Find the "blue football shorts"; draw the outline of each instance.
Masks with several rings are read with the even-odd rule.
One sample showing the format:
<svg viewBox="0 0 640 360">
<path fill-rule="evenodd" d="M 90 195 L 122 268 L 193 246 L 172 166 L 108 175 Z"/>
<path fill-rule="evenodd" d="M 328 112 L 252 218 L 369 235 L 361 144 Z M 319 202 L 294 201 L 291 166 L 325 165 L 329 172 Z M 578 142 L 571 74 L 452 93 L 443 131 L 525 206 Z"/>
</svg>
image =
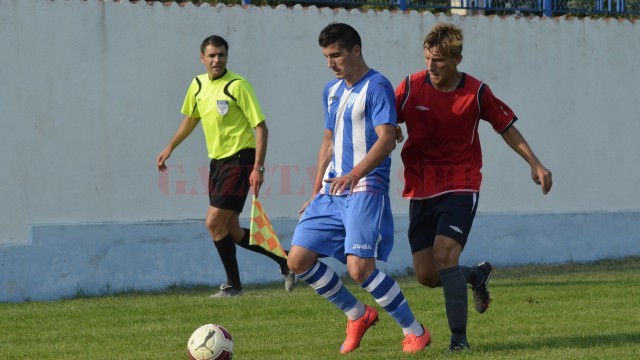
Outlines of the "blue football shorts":
<svg viewBox="0 0 640 360">
<path fill-rule="evenodd" d="M 294 232 L 291 245 L 301 246 L 318 254 L 322 257 L 332 257 L 345 264 L 347 255 L 353 255 L 363 258 L 373 258 L 383 261 L 387 260 L 393 247 L 394 235 L 394 226 L 389 197 L 383 194 L 372 192 L 357 192 L 347 196 L 334 196 L 319 194 L 313 199 L 301 217 Z"/>
</svg>

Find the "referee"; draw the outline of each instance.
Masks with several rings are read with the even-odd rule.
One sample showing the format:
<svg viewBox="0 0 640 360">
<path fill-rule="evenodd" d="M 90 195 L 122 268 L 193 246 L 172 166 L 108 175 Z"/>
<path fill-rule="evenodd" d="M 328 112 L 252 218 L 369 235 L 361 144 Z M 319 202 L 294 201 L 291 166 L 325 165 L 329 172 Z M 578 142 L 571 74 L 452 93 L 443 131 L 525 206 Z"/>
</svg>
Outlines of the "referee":
<svg viewBox="0 0 640 360">
<path fill-rule="evenodd" d="M 265 175 L 264 163 L 267 147 L 268 131 L 263 113 L 251 84 L 240 75 L 231 71 L 226 68 L 228 57 L 228 43 L 221 36 L 213 35 L 205 38 L 200 47 L 200 58 L 207 72 L 195 77 L 189 87 L 181 110 L 184 118 L 167 146 L 157 157 L 157 167 L 160 172 L 167 170 L 165 162 L 180 143 L 189 136 L 200 121 L 206 139 L 208 155 L 211 159 L 208 186 L 210 203 L 206 218 L 206 225 L 212 237 L 226 272 L 227 282 L 221 285 L 220 291 L 210 297 L 231 297 L 243 294 L 236 254 L 236 244 L 252 251 L 266 255 L 278 263 L 282 274 L 285 278 L 285 289 L 290 292 L 295 285 L 295 275 L 287 268 L 287 260 L 271 253 L 259 246 L 249 244 L 249 230 L 239 226 L 239 215 L 242 211 L 250 188 L 257 197 Z"/>
</svg>

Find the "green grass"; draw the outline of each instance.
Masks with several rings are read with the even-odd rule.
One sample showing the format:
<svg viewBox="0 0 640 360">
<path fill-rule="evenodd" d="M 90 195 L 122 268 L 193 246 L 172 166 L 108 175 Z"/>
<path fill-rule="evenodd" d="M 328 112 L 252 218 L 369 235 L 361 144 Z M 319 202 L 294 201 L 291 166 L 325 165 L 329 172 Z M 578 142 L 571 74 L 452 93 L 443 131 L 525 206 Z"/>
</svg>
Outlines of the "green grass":
<svg viewBox="0 0 640 360">
<path fill-rule="evenodd" d="M 234 335 L 236 346 L 235 359 L 405 359 L 422 358 L 516 359 L 640 359 L 640 257 L 584 264 L 572 264 L 556 266 L 531 266 L 497 269 L 491 284 L 493 303 L 487 314 L 477 314 L 470 303 L 468 335 L 473 351 L 467 354 L 445 355 L 449 337 L 441 289 L 421 288 L 412 277 L 397 278 L 416 315 L 431 331 L 434 343 L 424 352 L 410 357 L 401 353 L 402 332 L 388 314 L 381 312 L 379 323 L 368 332 L 358 349 L 347 356 L 338 356 L 338 349 L 343 340 L 346 321 L 344 315 L 302 283 L 289 295 L 277 284 L 246 287 L 246 296 L 230 299 L 208 299 L 213 289 L 201 287 L 175 287 L 159 293 L 129 293 L 98 297 L 86 297 L 55 302 L 0 303 L 0 360 L 22 359 L 186 359 L 185 346 L 190 333 L 202 323 L 221 323 Z M 372 304 L 372 298 L 350 280 L 344 281 L 360 299 Z"/>
</svg>

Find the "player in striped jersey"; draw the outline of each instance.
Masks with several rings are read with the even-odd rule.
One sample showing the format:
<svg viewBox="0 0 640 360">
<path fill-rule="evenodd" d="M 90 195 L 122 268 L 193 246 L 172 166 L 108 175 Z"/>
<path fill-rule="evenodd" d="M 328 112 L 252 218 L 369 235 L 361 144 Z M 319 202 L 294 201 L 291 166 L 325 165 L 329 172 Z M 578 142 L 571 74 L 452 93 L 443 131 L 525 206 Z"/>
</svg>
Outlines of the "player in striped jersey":
<svg viewBox="0 0 640 360">
<path fill-rule="evenodd" d="M 333 257 L 346 264 L 349 274 L 359 285 L 373 296 L 380 307 L 384 308 L 397 322 L 404 332 L 403 352 L 414 353 L 426 348 L 430 341 L 430 333 L 415 318 L 397 282 L 376 268 L 376 259 L 386 261 L 392 248 L 394 231 L 389 196 L 390 153 L 395 148 L 396 122 L 393 88 L 385 77 L 367 66 L 361 52 L 361 40 L 357 31 L 347 24 L 333 23 L 323 29 L 319 37 L 319 44 L 330 68 L 337 77 L 326 85 L 323 94 L 325 132 L 318 156 L 318 169 L 312 199 L 301 209 L 303 213 L 294 233 L 288 263 L 290 268 L 295 274 L 345 313 L 348 319 L 347 336 L 339 351 L 344 355 L 358 347 L 364 334 L 378 319 L 378 310 L 356 299 L 343 284 L 337 274 L 323 262 L 318 261 L 319 257 Z"/>
<path fill-rule="evenodd" d="M 409 76 L 396 88 L 396 107 L 398 111 L 398 123 L 406 123 L 408 138 L 401 152 L 404 165 L 405 188 L 402 196 L 411 199 L 409 237 L 416 277 L 421 284 L 432 288 L 442 286 L 445 298 L 447 318 L 451 332 L 449 351 L 471 350 L 466 338 L 467 316 L 467 283 L 472 287 L 476 310 L 483 314 L 488 308 L 491 300 L 487 286 L 493 270 L 491 263 L 485 262 L 473 267 L 458 265 L 459 257 L 465 245 L 476 212 L 481 179 L 482 157 L 478 135 L 478 124 L 481 119 L 489 122 L 495 131 L 501 134 L 506 143 L 530 165 L 532 179 L 541 186 L 545 195 L 552 187 L 552 173 L 543 166 L 514 124 L 517 118 L 509 107 L 495 96 L 487 85 L 467 74 L 461 72 L 456 68 L 462 59 L 463 38 L 461 29 L 451 24 L 438 23 L 427 35 L 423 44 L 427 69 Z"/>
</svg>

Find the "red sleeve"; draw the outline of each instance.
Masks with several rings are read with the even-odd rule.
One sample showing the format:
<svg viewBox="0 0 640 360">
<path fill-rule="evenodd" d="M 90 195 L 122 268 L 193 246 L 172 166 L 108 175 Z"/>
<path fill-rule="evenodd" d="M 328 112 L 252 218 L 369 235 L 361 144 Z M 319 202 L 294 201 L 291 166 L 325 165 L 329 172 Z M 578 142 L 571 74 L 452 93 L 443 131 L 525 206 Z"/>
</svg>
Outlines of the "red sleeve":
<svg viewBox="0 0 640 360">
<path fill-rule="evenodd" d="M 408 75 L 398 86 L 395 91 L 395 104 L 397 112 L 397 123 L 404 123 L 404 119 L 402 110 L 405 103 L 409 95 L 409 87 L 408 85 L 410 81 L 410 77 Z"/>
<path fill-rule="evenodd" d="M 517 120 L 517 118 L 512 110 L 502 101 L 494 95 L 488 85 L 482 83 L 480 91 L 480 99 L 481 111 L 480 115 L 481 119 L 488 121 L 496 132 L 501 133 Z"/>
</svg>

